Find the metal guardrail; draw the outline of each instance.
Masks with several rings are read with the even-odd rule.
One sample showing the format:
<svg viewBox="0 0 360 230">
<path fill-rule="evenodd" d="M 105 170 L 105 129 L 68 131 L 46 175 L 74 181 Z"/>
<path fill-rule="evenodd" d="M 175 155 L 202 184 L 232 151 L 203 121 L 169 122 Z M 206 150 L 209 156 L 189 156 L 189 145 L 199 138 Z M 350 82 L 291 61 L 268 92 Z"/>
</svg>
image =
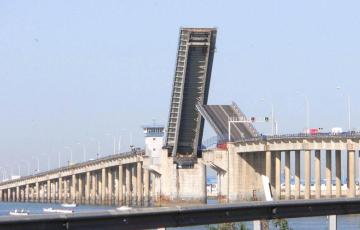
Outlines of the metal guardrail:
<svg viewBox="0 0 360 230">
<path fill-rule="evenodd" d="M 138 148 L 137 148 L 133 151 L 120 153 L 107 156 L 96 159 L 83 162 L 74 164 L 73 165 L 65 166 L 47 171 L 45 171 L 31 175 L 23 176 L 19 178 L 0 182 L 0 186 L 4 185 L 18 181 L 22 181 L 28 179 L 41 176 L 46 176 L 47 174 L 56 173 L 77 168 L 95 164 L 110 160 L 122 158 L 129 157 L 137 155 L 144 155 L 145 151 Z"/>
<path fill-rule="evenodd" d="M 352 199 L 307 200 L 260 202 L 253 202 L 233 204 L 208 205 L 188 207 L 150 208 L 142 208 L 123 211 L 111 210 L 107 211 L 69 214 L 43 215 L 32 215 L 23 217 L 17 216 L 12 216 L 0 217 L 0 230 L 5 229 L 19 230 L 22 229 L 30 230 L 55 229 L 68 229 L 72 230 L 95 229 L 111 230 L 114 229 L 145 229 L 169 227 L 177 227 L 203 225 L 230 222 L 248 221 L 264 219 L 290 218 L 320 216 L 354 214 L 360 214 L 360 199 Z"/>
</svg>

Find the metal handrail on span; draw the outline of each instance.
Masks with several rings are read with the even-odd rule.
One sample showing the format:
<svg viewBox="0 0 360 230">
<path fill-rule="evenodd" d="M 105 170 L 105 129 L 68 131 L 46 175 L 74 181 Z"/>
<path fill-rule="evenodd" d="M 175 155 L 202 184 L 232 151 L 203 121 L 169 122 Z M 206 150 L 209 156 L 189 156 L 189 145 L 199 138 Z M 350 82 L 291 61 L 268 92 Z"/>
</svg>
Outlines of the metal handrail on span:
<svg viewBox="0 0 360 230">
<path fill-rule="evenodd" d="M 281 218 L 291 218 L 321 216 L 355 214 L 360 214 L 360 199 L 303 200 L 260 202 L 252 202 L 233 204 L 227 204 L 209 205 L 186 207 L 138 208 L 121 211 L 115 210 L 68 214 L 41 215 L 19 216 L 7 216 L 0 217 L 0 229 L 10 229 L 17 230 L 24 229 L 28 230 L 57 229 L 67 229 L 72 230 L 95 229 L 111 230 L 114 229 L 149 229 L 171 227 L 178 227 L 203 225 L 232 222 L 259 220 L 267 220 Z"/>
</svg>

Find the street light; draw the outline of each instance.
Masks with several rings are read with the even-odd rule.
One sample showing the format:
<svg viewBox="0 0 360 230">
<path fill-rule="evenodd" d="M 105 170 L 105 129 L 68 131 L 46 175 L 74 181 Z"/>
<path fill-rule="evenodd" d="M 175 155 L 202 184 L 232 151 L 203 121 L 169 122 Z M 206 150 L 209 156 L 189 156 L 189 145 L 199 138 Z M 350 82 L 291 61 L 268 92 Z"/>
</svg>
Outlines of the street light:
<svg viewBox="0 0 360 230">
<path fill-rule="evenodd" d="M 32 160 L 33 159 L 37 161 L 37 167 L 36 172 L 38 173 L 40 171 L 39 166 L 40 165 L 39 158 L 34 156 L 32 156 Z"/>
<path fill-rule="evenodd" d="M 95 140 L 95 138 L 90 138 L 90 140 L 96 142 L 97 144 L 97 148 L 96 159 L 98 159 L 100 155 L 101 147 L 101 142 L 99 140 Z"/>
<path fill-rule="evenodd" d="M 30 163 L 27 161 L 23 160 L 21 161 L 23 164 L 24 162 L 27 168 L 27 175 L 30 175 Z"/>
<path fill-rule="evenodd" d="M 110 133 L 107 133 L 103 135 L 109 136 L 113 136 L 113 154 L 116 154 L 116 137 Z"/>
<path fill-rule="evenodd" d="M 351 131 L 351 100 L 350 95 L 351 94 L 347 93 L 347 105 L 348 121 L 348 130 Z M 335 88 L 338 89 L 336 90 L 340 90 L 342 88 L 339 86 Z"/>
<path fill-rule="evenodd" d="M 70 160 L 69 165 L 71 165 L 73 161 L 73 152 L 71 147 L 67 146 L 63 147 L 66 149 L 69 149 L 70 153 Z"/>
<path fill-rule="evenodd" d="M 81 145 L 83 150 L 83 160 L 85 163 L 86 159 L 86 150 L 85 145 L 79 142 L 77 144 Z"/>
<path fill-rule="evenodd" d="M 277 133 L 277 131 L 275 127 L 276 121 L 275 122 L 274 108 L 274 104 L 271 102 L 269 102 L 269 104 L 271 108 L 271 125 L 272 135 L 278 134 Z M 262 102 L 266 102 L 266 101 L 263 97 L 261 100 Z"/>
<path fill-rule="evenodd" d="M 298 91 L 296 92 L 299 96 L 300 95 L 304 96 L 305 102 L 306 118 L 306 133 L 309 132 L 310 126 L 310 106 L 309 99 L 307 95 L 302 93 Z"/>
</svg>

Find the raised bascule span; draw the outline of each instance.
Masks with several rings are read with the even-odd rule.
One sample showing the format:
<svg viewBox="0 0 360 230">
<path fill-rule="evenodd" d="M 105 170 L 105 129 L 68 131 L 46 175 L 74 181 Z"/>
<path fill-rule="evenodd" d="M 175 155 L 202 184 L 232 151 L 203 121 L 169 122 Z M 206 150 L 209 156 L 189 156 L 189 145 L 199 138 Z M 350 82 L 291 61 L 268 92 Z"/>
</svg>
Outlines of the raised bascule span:
<svg viewBox="0 0 360 230">
<path fill-rule="evenodd" d="M 204 120 L 196 108 L 196 103 L 207 104 L 214 53 L 215 49 L 215 44 L 217 32 L 216 28 L 180 28 L 179 43 L 176 62 L 176 66 L 172 92 L 167 131 L 166 143 L 169 153 L 174 159 L 174 161 L 180 164 L 194 164 L 200 154 L 198 154 L 198 147 L 202 140 Z"/>
<path fill-rule="evenodd" d="M 228 123 L 232 120 L 239 120 L 248 121 L 246 116 L 239 108 L 234 102 L 230 105 L 206 105 L 198 104 L 197 108 L 201 114 L 205 119 L 212 127 L 216 133 L 220 140 L 224 140 L 233 142 L 245 139 L 257 137 L 259 135 L 257 131 L 253 125 L 249 122 L 239 123 Z M 229 134 L 229 125 L 231 125 L 230 131 L 230 135 Z M 231 140 L 228 140 L 228 136 L 231 136 Z"/>
</svg>

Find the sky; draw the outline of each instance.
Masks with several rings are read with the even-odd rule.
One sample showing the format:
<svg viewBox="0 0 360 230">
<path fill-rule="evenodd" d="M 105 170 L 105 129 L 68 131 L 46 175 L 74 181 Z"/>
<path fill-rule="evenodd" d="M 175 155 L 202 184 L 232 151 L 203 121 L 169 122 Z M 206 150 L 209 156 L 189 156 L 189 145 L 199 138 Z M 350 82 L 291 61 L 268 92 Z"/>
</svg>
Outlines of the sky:
<svg viewBox="0 0 360 230">
<path fill-rule="evenodd" d="M 113 139 L 115 135 L 117 146 L 121 135 L 121 151 L 128 151 L 130 143 L 140 147 L 145 144 L 141 126 L 155 122 L 166 126 L 168 115 L 180 27 L 216 27 L 218 32 L 208 104 L 228 104 L 234 101 L 249 116 L 262 117 L 270 115 L 273 104 L 280 134 L 302 132 L 306 126 L 306 101 L 309 101 L 310 126 L 329 130 L 333 127 L 348 129 L 347 97 L 351 102 L 351 128 L 360 131 L 358 89 L 360 82 L 360 31 L 359 1 L 220 1 L 215 0 L 203 1 L 176 0 L 166 1 L 10 1 L 0 0 L 0 167 L 15 171 L 20 167 L 22 174 L 34 170 L 38 158 L 41 170 L 58 166 L 58 155 L 63 166 L 73 151 L 73 161 L 80 162 L 83 158 L 83 146 L 86 150 L 87 158 L 95 158 L 99 143 L 102 155 L 113 153 Z M 271 129 L 269 124 L 256 124 L 261 133 L 269 133 Z M 207 125 L 204 139 L 215 135 Z"/>
</svg>

